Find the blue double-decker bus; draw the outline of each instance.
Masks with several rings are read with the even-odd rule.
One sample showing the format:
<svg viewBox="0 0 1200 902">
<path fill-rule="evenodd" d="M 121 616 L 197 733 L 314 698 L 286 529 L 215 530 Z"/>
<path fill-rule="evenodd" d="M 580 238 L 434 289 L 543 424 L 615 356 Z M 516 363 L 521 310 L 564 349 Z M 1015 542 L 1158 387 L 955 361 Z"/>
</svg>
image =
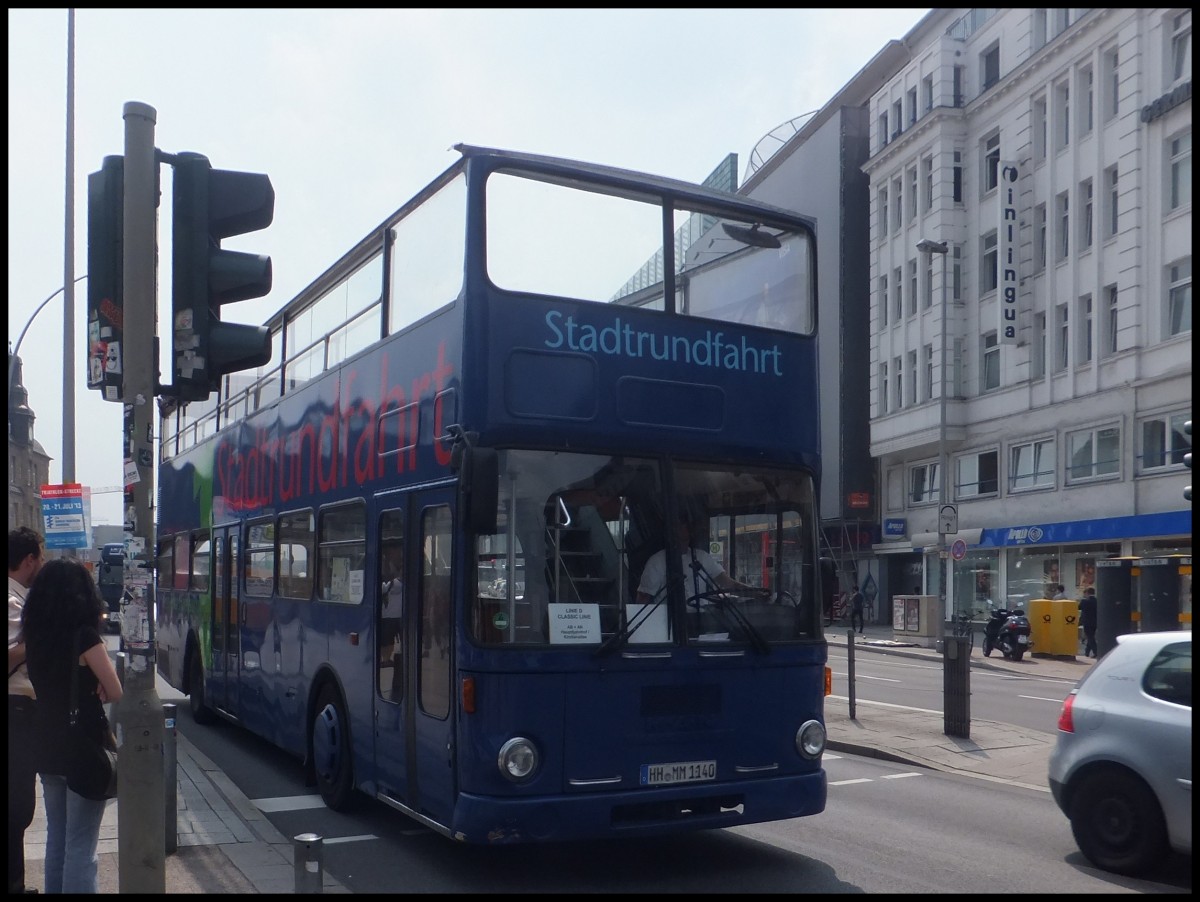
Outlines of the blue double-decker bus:
<svg viewBox="0 0 1200 902">
<path fill-rule="evenodd" d="M 227 376 L 214 398 L 166 412 L 162 419 L 157 536 L 157 662 L 169 683 L 187 694 L 196 721 L 234 721 L 301 759 L 327 805 L 341 810 L 368 795 L 456 841 L 485 844 L 662 834 L 814 815 L 826 806 L 823 702 L 830 686 L 819 599 L 832 590 L 832 574 L 818 557 L 819 451 L 814 229 L 811 220 L 781 209 L 686 182 L 557 158 L 459 145 L 460 158 L 271 318 L 273 360 L 259 370 Z"/>
</svg>

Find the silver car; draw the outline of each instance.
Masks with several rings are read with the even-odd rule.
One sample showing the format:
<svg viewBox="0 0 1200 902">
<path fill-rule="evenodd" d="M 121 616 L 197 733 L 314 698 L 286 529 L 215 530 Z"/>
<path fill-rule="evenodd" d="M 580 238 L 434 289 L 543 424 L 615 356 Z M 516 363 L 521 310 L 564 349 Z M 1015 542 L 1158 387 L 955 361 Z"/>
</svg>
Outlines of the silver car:
<svg viewBox="0 0 1200 902">
<path fill-rule="evenodd" d="M 1049 761 L 1049 786 L 1059 807 L 1069 818 L 1078 847 L 1094 865 L 1112 872 L 1131 875 L 1145 872 L 1172 850 L 1191 856 L 1192 813 L 1192 644 L 1190 631 L 1171 631 L 1120 635 L 1116 646 L 1098 660 L 1065 699 L 1058 723 L 1058 739 Z"/>
</svg>

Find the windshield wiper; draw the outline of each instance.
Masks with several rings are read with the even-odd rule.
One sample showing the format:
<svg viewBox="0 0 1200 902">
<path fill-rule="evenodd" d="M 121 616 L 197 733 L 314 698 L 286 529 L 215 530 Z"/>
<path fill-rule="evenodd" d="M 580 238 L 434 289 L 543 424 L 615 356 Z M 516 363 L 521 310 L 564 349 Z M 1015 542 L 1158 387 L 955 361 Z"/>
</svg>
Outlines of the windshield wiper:
<svg viewBox="0 0 1200 902">
<path fill-rule="evenodd" d="M 741 629 L 752 648 L 760 655 L 769 654 L 770 646 L 739 606 L 735 596 L 717 589 L 697 597 L 708 600 L 716 615 L 727 627 L 731 622 Z"/>
<path fill-rule="evenodd" d="M 632 619 L 627 619 L 625 625 L 606 640 L 594 651 L 594 656 L 599 656 L 607 654 L 625 645 L 633 634 L 648 620 L 650 616 L 663 602 L 666 598 L 666 585 L 656 595 L 651 603 L 643 605 L 641 610 Z"/>
</svg>

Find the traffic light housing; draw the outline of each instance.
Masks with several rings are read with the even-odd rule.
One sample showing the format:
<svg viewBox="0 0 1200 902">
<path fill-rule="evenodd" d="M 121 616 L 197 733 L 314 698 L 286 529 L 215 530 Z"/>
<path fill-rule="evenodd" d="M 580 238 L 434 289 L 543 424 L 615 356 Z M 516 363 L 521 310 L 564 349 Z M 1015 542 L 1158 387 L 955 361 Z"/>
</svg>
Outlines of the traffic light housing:
<svg viewBox="0 0 1200 902">
<path fill-rule="evenodd" d="M 222 376 L 267 364 L 271 358 L 270 331 L 264 327 L 222 322 L 221 305 L 262 296 L 271 290 L 272 266 L 269 256 L 225 250 L 219 246 L 222 239 L 266 228 L 273 220 L 274 193 L 268 175 L 212 169 L 208 159 L 199 153 L 180 153 L 174 158 L 172 232 L 173 387 L 165 393 L 183 402 L 203 400 L 219 388 Z"/>
<path fill-rule="evenodd" d="M 88 262 L 86 359 L 87 387 L 101 392 L 104 400 L 120 402 L 123 397 L 122 345 L 123 337 L 123 254 L 124 158 L 118 154 L 103 158 L 101 169 L 88 176 Z"/>
<path fill-rule="evenodd" d="M 1183 458 L 1184 464 L 1188 469 L 1191 469 L 1191 460 L 1192 456 L 1190 448 L 1190 440 L 1192 429 L 1192 424 L 1190 419 L 1184 423 L 1183 429 L 1184 433 L 1189 439 L 1189 451 L 1185 453 Z M 1192 490 L 1190 484 L 1184 488 L 1184 498 L 1190 502 L 1192 499 Z"/>
</svg>

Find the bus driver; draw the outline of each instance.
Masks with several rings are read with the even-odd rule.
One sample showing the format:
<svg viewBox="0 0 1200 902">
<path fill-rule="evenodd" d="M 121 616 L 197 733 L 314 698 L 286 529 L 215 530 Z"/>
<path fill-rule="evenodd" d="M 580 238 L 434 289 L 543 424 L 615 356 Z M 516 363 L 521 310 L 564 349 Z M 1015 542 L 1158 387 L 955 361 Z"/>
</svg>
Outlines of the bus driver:
<svg viewBox="0 0 1200 902">
<path fill-rule="evenodd" d="M 677 546 L 684 549 L 681 556 L 681 566 L 687 587 L 686 595 L 689 599 L 717 588 L 728 591 L 760 595 L 769 593 L 768 589 L 750 586 L 734 579 L 725 571 L 724 567 L 703 548 L 695 547 L 703 538 L 698 523 L 690 523 L 682 514 L 676 523 Z M 651 555 L 643 570 L 637 593 L 637 603 L 646 604 L 661 599 L 667 580 L 667 551 L 665 547 Z"/>
</svg>

